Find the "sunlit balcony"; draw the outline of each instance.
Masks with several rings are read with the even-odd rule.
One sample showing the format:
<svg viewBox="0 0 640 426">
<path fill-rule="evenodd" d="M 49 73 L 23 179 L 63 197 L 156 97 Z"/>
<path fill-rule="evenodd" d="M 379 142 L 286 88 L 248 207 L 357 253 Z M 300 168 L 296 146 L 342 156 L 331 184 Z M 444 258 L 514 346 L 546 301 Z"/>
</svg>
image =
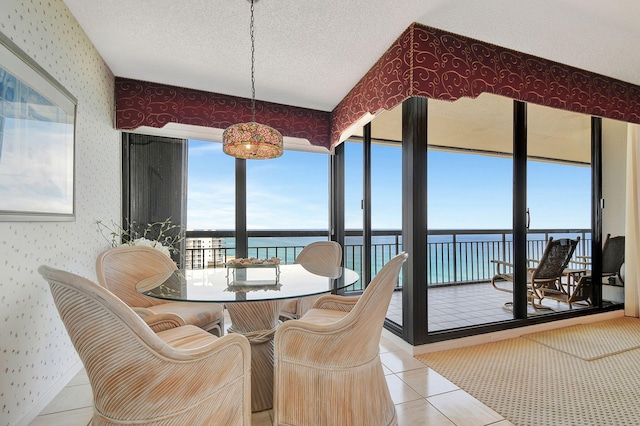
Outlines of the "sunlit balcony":
<svg viewBox="0 0 640 426">
<path fill-rule="evenodd" d="M 438 230 L 429 233 L 426 264 L 428 276 L 428 322 L 430 331 L 436 331 L 484 324 L 512 319 L 514 315 L 503 307 L 510 301 L 513 295 L 493 289 L 490 281 L 495 272 L 493 260 L 511 261 L 513 242 L 511 232 L 504 230 Z M 326 232 L 308 230 L 302 231 L 249 231 L 249 247 L 248 256 L 260 258 L 278 257 L 285 263 L 293 263 L 297 255 L 305 245 L 315 240 L 326 240 Z M 233 231 L 187 231 L 188 242 L 185 257 L 185 268 L 192 269 L 224 267 L 227 260 L 236 257 Z M 527 257 L 531 259 L 541 258 L 548 238 L 581 237 L 573 257 L 576 263 L 570 263 L 569 268 L 583 268 L 577 261 L 580 256 L 589 256 L 591 252 L 591 233 L 585 229 L 549 229 L 532 231 L 528 234 Z M 373 232 L 371 254 L 372 275 L 376 274 L 386 262 L 402 250 L 402 239 L 400 230 L 381 230 Z M 362 274 L 363 249 L 361 232 L 347 231 L 344 250 L 344 265 Z M 387 319 L 402 325 L 402 279 L 389 307 Z M 562 311 L 570 309 L 566 303 L 545 299 L 542 303 L 553 311 Z M 612 286 L 605 295 L 605 300 L 620 301 L 621 287 Z M 362 282 L 358 281 L 346 291 L 356 293 L 362 291 Z M 530 308 L 529 316 L 548 313 Z M 589 305 L 577 303 L 572 309 L 581 309 Z"/>
</svg>

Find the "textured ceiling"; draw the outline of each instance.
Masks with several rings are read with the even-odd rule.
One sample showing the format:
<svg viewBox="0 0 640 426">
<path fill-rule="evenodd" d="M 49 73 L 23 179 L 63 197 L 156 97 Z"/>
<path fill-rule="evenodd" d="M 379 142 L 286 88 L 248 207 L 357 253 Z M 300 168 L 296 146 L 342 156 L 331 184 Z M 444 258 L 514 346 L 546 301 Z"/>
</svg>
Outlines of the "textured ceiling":
<svg viewBox="0 0 640 426">
<path fill-rule="evenodd" d="M 640 28 L 633 20 L 640 15 L 640 3 L 636 0 L 473 0 L 259 0 L 255 5 L 256 51 L 256 99 L 327 111 L 331 111 L 400 34 L 414 21 L 458 34 L 492 43 L 640 85 L 640 55 L 634 43 L 640 39 Z M 115 75 L 130 78 L 250 98 L 250 47 L 249 28 L 250 2 L 246 0 L 138 0 L 64 0 Z"/>
</svg>

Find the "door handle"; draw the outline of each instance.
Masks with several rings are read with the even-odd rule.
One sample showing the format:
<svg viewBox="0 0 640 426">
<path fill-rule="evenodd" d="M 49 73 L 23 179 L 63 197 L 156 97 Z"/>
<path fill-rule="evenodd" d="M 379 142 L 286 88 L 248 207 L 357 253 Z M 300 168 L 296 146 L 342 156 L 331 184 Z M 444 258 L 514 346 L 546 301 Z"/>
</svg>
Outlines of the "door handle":
<svg viewBox="0 0 640 426">
<path fill-rule="evenodd" d="M 526 211 L 526 230 L 528 231 L 530 227 L 530 221 L 531 217 L 529 208 L 527 208 Z"/>
</svg>

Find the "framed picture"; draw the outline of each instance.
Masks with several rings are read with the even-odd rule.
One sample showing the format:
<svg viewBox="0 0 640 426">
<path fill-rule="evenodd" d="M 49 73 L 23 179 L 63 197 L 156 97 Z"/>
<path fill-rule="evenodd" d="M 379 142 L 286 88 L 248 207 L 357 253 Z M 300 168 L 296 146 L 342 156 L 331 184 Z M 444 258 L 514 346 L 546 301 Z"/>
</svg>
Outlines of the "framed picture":
<svg viewBox="0 0 640 426">
<path fill-rule="evenodd" d="M 0 221 L 75 221 L 75 120 L 77 101 L 69 92 L 3 34 L 0 32 Z"/>
</svg>

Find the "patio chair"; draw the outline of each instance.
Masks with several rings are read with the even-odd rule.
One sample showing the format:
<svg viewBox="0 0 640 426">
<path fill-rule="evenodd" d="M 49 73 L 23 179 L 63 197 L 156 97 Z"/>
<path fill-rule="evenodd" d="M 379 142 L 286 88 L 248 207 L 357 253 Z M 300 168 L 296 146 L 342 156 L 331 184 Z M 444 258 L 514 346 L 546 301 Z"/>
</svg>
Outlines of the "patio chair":
<svg viewBox="0 0 640 426">
<path fill-rule="evenodd" d="M 617 278 L 624 286 L 624 279 L 621 273 L 622 266 L 625 262 L 625 236 L 618 236 L 612 237 L 608 233 L 603 245 L 602 258 L 602 278 Z M 589 273 L 584 276 L 590 277 Z"/>
<path fill-rule="evenodd" d="M 55 304 L 69 336 L 85 367 L 93 394 L 93 416 L 90 425 L 251 425 L 250 398 L 251 357 L 249 343 L 243 335 L 232 334 L 219 338 L 195 326 L 185 325 L 155 333 L 133 310 L 107 289 L 82 277 L 46 266 L 40 266 L 38 271 L 49 283 Z"/>
<path fill-rule="evenodd" d="M 534 309 L 551 309 L 542 305 L 542 301 L 548 294 L 561 294 L 566 293 L 562 283 L 562 278 L 580 239 L 578 236 L 575 240 L 564 238 L 555 240 L 551 236 L 539 261 L 529 259 L 529 262 L 537 262 L 537 267 L 527 267 L 527 281 L 528 301 Z M 506 270 L 512 270 L 514 264 L 499 260 L 491 260 L 496 266 L 496 272 L 491 281 L 492 286 L 499 291 L 513 292 L 513 273 Z M 504 287 L 497 284 L 499 282 L 511 282 L 511 287 Z M 506 302 L 505 308 L 510 309 L 513 302 Z"/>
<path fill-rule="evenodd" d="M 332 266 L 340 266 L 342 262 L 342 248 L 339 243 L 332 241 L 320 241 L 311 243 L 304 247 L 295 259 L 295 263 L 321 266 L 325 265 Z M 280 317 L 282 320 L 297 319 L 304 315 L 313 305 L 314 303 L 321 295 L 293 299 L 289 299 L 284 301 L 280 311 Z"/>
<path fill-rule="evenodd" d="M 143 318 L 153 314 L 168 313 L 177 315 L 182 321 L 181 325 L 190 324 L 201 328 L 220 337 L 224 334 L 224 309 L 222 305 L 213 303 L 179 302 L 174 302 L 153 298 L 140 294 L 135 287 L 140 280 L 164 272 L 176 270 L 176 265 L 170 257 L 156 249 L 145 246 L 120 246 L 108 249 L 99 255 L 96 262 L 96 266 L 98 282 L 122 300 Z"/>
<path fill-rule="evenodd" d="M 618 278 L 623 285 L 624 280 L 621 274 L 621 269 L 625 259 L 625 236 L 620 236 L 612 237 L 608 234 L 603 245 L 602 256 L 602 278 Z M 545 297 L 567 303 L 571 310 L 573 304 L 579 302 L 585 302 L 590 306 L 593 288 L 593 283 L 591 271 L 586 271 L 579 275 L 575 287 L 564 294 L 555 292 L 546 292 Z M 580 256 L 577 258 L 585 260 L 576 262 L 587 266 L 590 264 L 590 256 Z"/>
<path fill-rule="evenodd" d="M 390 396 L 379 354 L 379 343 L 386 314 L 402 266 L 408 257 L 407 253 L 400 253 L 388 262 L 373 279 L 360 297 L 346 297 L 335 295 L 324 295 L 317 300 L 312 308 L 301 319 L 287 321 L 280 325 L 275 334 L 274 367 L 274 425 L 397 425 L 397 417 L 394 403 Z"/>
</svg>

